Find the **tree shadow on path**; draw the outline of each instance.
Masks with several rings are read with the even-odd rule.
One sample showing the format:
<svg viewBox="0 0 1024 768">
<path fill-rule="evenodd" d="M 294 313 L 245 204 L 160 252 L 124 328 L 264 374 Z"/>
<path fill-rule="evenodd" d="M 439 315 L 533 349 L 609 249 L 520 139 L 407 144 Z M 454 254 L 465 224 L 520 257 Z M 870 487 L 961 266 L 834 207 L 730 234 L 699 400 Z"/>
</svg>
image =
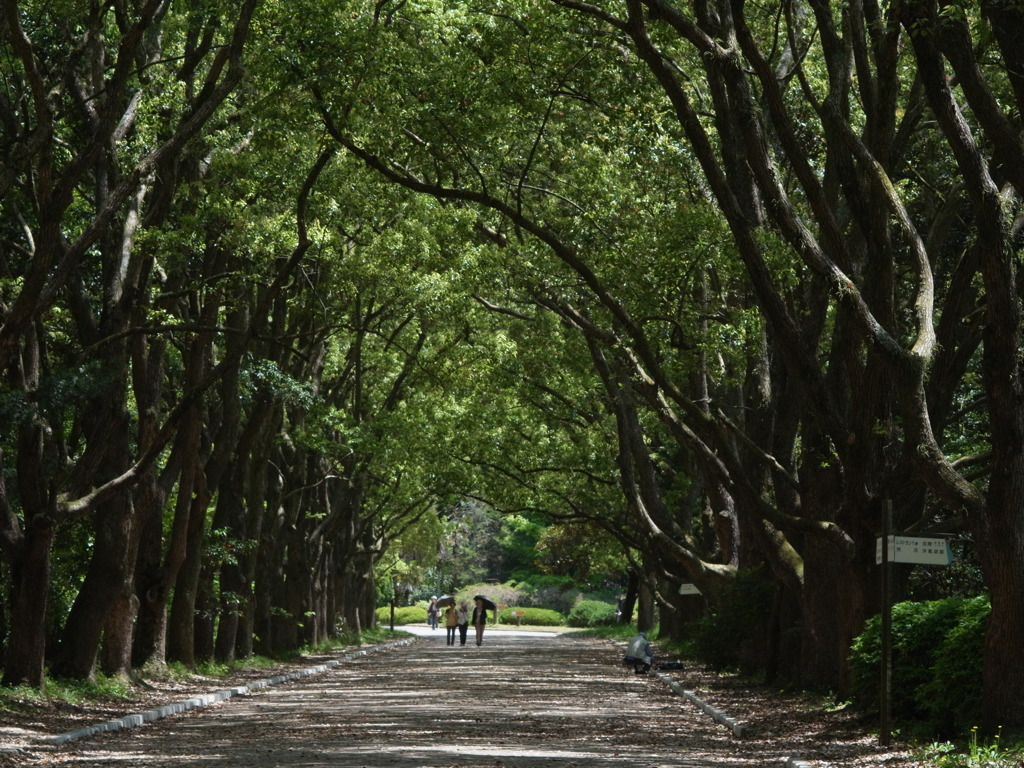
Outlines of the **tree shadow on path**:
<svg viewBox="0 0 1024 768">
<path fill-rule="evenodd" d="M 128 731 L 104 734 L 76 743 L 40 765 L 109 766 L 120 765 L 179 766 L 183 763 L 208 768 L 346 768 L 365 767 L 414 768 L 616 766 L 715 768 L 751 768 L 784 760 L 782 754 L 757 754 L 654 678 L 635 675 L 620 664 L 621 649 L 606 641 L 562 635 L 510 635 L 489 631 L 483 646 L 445 646 L 443 634 L 352 660 L 325 672 Z"/>
</svg>

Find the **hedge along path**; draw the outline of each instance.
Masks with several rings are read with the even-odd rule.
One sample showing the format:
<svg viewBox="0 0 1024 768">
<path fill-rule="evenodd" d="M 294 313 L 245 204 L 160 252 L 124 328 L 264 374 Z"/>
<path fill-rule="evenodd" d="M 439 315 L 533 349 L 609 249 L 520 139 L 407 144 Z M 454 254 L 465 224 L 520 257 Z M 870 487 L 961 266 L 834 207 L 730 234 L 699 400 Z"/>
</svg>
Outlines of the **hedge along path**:
<svg viewBox="0 0 1024 768">
<path fill-rule="evenodd" d="M 446 647 L 443 633 L 368 655 L 277 685 L 239 694 L 224 702 L 152 722 L 138 728 L 99 733 L 72 741 L 38 765 L 110 766 L 117 765 L 177 766 L 194 762 L 208 768 L 334 767 L 455 768 L 502 766 L 561 768 L 565 766 L 641 766 L 705 768 L 749 768 L 785 763 L 784 748 L 741 740 L 654 676 L 637 676 L 620 664 L 621 648 L 607 641 L 563 635 L 507 635 L 489 630 L 483 646 Z"/>
</svg>

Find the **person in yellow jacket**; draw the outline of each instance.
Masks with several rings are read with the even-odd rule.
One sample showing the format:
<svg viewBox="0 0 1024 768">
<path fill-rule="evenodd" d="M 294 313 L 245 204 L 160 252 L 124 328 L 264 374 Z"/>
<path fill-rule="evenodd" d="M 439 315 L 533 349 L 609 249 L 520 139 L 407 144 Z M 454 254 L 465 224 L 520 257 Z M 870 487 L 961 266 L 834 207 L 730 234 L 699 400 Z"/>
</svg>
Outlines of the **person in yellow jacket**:
<svg viewBox="0 0 1024 768">
<path fill-rule="evenodd" d="M 444 611 L 446 634 L 446 644 L 454 647 L 455 643 L 456 632 L 458 628 L 459 620 L 458 610 L 454 604 L 448 606 Z"/>
</svg>

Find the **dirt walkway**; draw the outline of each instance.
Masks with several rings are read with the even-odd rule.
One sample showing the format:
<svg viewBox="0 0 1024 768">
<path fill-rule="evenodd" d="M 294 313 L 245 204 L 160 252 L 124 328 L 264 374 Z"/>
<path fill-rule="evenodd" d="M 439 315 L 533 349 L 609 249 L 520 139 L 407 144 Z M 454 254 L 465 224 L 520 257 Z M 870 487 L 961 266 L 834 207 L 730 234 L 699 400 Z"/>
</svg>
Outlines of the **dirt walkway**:
<svg viewBox="0 0 1024 768">
<path fill-rule="evenodd" d="M 774 740 L 738 739 L 655 677 L 637 676 L 618 664 L 621 649 L 606 641 L 554 635 L 517 636 L 491 633 L 482 646 L 447 647 L 439 635 L 349 661 L 324 672 L 134 728 L 74 741 L 45 755 L 37 753 L 28 766 L 178 766 L 184 763 L 211 768 L 353 768 L 357 767 L 422 768 L 613 766 L 736 768 L 785 764 L 791 745 Z"/>
</svg>

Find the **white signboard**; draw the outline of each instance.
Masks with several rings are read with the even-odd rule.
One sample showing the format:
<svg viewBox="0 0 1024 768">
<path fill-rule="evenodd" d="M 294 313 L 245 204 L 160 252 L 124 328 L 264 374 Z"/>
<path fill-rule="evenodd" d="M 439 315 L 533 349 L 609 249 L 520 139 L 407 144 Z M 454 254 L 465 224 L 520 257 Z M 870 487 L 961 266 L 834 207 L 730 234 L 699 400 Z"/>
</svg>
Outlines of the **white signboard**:
<svg viewBox="0 0 1024 768">
<path fill-rule="evenodd" d="M 701 593 L 697 586 L 691 583 L 684 583 L 680 585 L 678 592 L 681 595 L 696 595 Z"/>
<path fill-rule="evenodd" d="M 889 562 L 937 565 L 948 565 L 953 561 L 952 553 L 947 540 L 942 538 L 932 538 L 909 536 L 889 536 L 888 549 Z M 880 536 L 876 541 L 876 564 L 880 564 L 882 560 L 882 541 Z"/>
</svg>

